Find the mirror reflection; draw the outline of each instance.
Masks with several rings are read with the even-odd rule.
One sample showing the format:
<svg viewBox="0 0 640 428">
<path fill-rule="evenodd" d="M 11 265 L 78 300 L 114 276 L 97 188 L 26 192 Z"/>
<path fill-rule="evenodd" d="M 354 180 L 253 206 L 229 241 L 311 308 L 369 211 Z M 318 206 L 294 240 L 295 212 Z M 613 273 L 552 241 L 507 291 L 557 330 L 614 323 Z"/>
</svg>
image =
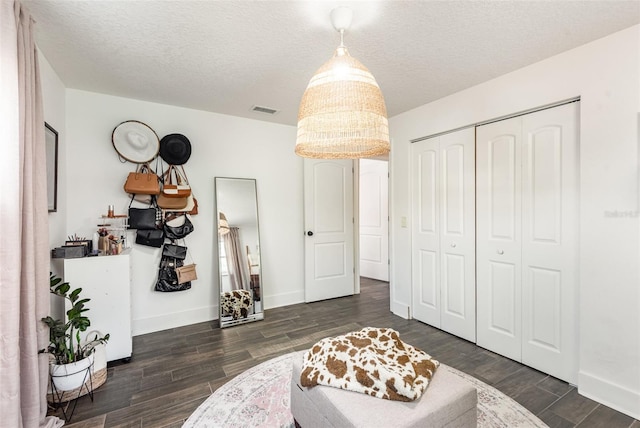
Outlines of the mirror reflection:
<svg viewBox="0 0 640 428">
<path fill-rule="evenodd" d="M 263 319 L 261 279 L 261 266 L 256 183 L 256 179 L 215 177 L 215 190 L 217 213 L 217 225 L 220 283 L 220 326 L 225 327 Z"/>
</svg>

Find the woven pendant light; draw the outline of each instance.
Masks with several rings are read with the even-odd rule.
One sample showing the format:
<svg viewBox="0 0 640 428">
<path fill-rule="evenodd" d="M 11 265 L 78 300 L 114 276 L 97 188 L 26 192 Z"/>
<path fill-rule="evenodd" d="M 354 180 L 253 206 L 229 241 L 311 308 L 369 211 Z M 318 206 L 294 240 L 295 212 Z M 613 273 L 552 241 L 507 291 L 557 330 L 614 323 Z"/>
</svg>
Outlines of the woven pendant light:
<svg viewBox="0 0 640 428">
<path fill-rule="evenodd" d="M 385 103 L 382 93 L 375 79 L 368 69 L 357 60 L 350 56 L 342 41 L 344 31 L 350 24 L 351 10 L 347 8 L 338 8 L 331 12 L 334 26 L 341 33 L 341 42 L 333 57 L 318 70 L 311 79 L 303 95 L 299 110 L 295 153 L 303 157 L 332 159 L 361 158 L 386 155 L 390 149 L 388 123 Z M 343 19 L 346 13 L 349 19 Z"/>
<path fill-rule="evenodd" d="M 218 234 L 221 236 L 226 234 L 230 232 L 230 227 L 226 217 L 224 213 L 220 212 L 219 211 Z"/>
</svg>

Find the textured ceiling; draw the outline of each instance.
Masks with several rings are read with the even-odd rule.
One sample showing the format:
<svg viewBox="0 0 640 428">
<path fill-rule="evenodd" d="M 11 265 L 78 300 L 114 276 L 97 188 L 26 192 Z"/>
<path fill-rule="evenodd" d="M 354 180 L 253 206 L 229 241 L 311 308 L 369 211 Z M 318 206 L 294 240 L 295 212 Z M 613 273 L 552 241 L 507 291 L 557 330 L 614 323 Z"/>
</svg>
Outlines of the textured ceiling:
<svg viewBox="0 0 640 428">
<path fill-rule="evenodd" d="M 622 29 L 640 23 L 640 2 L 636 1 L 348 1 L 233 1 L 145 0 L 113 1 L 23 0 L 37 21 L 37 44 L 66 87 L 292 125 L 296 125 L 297 109 L 306 85 L 317 68 L 331 57 L 340 37 L 330 24 L 329 13 L 334 7 L 347 5 L 354 10 L 353 24 L 345 36 L 345 43 L 352 55 L 368 67 L 382 88 L 390 117 Z M 254 104 L 279 110 L 275 116 L 250 111 Z"/>
</svg>

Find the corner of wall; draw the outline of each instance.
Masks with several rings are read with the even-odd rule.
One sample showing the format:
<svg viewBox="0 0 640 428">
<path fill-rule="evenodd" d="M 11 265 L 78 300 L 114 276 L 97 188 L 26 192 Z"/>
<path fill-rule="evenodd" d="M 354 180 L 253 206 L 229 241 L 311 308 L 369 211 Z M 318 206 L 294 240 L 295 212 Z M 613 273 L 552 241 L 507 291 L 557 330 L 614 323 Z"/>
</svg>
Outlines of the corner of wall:
<svg viewBox="0 0 640 428">
<path fill-rule="evenodd" d="M 167 313 L 157 316 L 132 320 L 132 336 L 136 336 L 140 335 L 197 323 L 210 321 L 218 319 L 219 310 L 217 305 L 213 305 L 179 312 Z M 176 320 L 180 321 L 176 325 Z"/>
<path fill-rule="evenodd" d="M 297 290 L 293 292 L 274 294 L 264 296 L 264 309 L 270 309 L 285 306 L 302 303 L 304 302 L 304 290 Z"/>
<path fill-rule="evenodd" d="M 398 316 L 404 319 L 410 319 L 412 318 L 410 312 L 410 306 L 405 303 L 399 302 L 396 301 L 392 299 L 390 306 L 390 309 L 393 314 Z"/>
<path fill-rule="evenodd" d="M 578 391 L 581 395 L 594 400 L 613 409 L 628 415 L 636 419 L 640 419 L 640 391 L 634 391 L 596 376 L 590 373 L 583 371 L 579 371 Z"/>
<path fill-rule="evenodd" d="M 49 227 L 49 237 L 48 244 L 50 249 L 60 245 L 64 242 L 66 234 L 66 181 L 64 175 L 60 172 L 66 170 L 66 88 L 61 80 L 42 53 L 38 49 L 38 61 L 41 80 L 41 87 L 43 102 L 43 110 L 45 122 L 55 129 L 58 133 L 58 166 L 57 189 L 57 211 L 48 213 Z"/>
</svg>

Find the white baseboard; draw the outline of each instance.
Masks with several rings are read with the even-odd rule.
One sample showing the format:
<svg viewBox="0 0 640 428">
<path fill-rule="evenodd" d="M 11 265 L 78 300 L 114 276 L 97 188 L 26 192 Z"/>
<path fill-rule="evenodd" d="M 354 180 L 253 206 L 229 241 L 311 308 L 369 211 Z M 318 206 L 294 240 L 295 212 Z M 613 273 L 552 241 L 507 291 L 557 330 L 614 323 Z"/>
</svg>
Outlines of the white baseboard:
<svg viewBox="0 0 640 428">
<path fill-rule="evenodd" d="M 176 312 L 159 316 L 132 320 L 132 335 L 135 336 L 192 324 L 218 319 L 218 305 L 199 308 L 187 311 Z M 267 309 L 296 304 L 304 302 L 304 290 L 294 292 L 263 296 L 264 308 Z"/>
<path fill-rule="evenodd" d="M 300 290 L 294 292 L 284 293 L 273 295 L 263 295 L 264 304 L 264 308 L 267 309 L 302 303 L 304 302 L 304 290 Z"/>
<path fill-rule="evenodd" d="M 636 419 L 640 419 L 640 391 L 634 391 L 620 385 L 615 384 L 583 371 L 579 371 L 578 392 L 582 395 Z"/>
<path fill-rule="evenodd" d="M 173 328 L 218 319 L 218 306 L 208 306 L 187 311 L 169 313 L 159 316 L 132 320 L 132 335 L 135 336 Z"/>
<path fill-rule="evenodd" d="M 407 304 L 402 302 L 392 301 L 390 307 L 392 313 L 405 319 L 410 319 L 410 317 L 409 308 Z"/>
</svg>

